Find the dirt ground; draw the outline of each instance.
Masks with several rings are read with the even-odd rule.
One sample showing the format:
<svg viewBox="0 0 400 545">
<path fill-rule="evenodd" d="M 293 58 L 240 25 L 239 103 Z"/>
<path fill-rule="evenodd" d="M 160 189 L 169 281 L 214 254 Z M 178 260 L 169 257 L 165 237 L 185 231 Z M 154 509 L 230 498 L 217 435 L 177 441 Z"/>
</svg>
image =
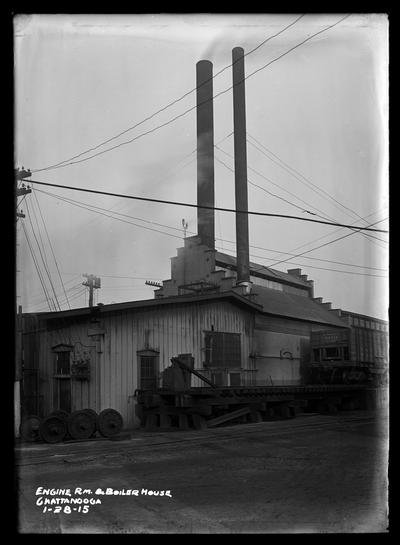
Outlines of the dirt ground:
<svg viewBox="0 0 400 545">
<path fill-rule="evenodd" d="M 19 533 L 25 533 L 186 534 L 297 533 L 343 533 L 386 532 L 388 527 L 387 480 L 388 420 L 383 412 L 354 411 L 333 416 L 323 415 L 301 415 L 294 419 L 247 424 L 197 431 L 150 432 L 135 430 L 123 441 L 97 440 L 50 445 L 44 444 L 22 444 L 16 447 L 18 490 Z"/>
</svg>

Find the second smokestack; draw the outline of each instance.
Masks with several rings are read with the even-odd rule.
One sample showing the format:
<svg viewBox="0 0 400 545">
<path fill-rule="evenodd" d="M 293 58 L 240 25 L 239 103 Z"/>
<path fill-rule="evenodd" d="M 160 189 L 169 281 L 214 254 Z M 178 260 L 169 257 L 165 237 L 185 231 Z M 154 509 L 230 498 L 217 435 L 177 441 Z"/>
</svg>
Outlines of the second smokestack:
<svg viewBox="0 0 400 545">
<path fill-rule="evenodd" d="M 215 207 L 214 174 L 214 138 L 213 115 L 213 75 L 212 70 L 213 66 L 211 62 L 206 60 L 200 60 L 196 66 L 197 106 L 197 202 L 199 206 Z M 215 245 L 215 215 L 214 210 L 210 209 L 198 208 L 197 212 L 198 234 L 203 244 L 213 249 Z"/>
<path fill-rule="evenodd" d="M 248 202 L 247 175 L 246 125 L 245 98 L 245 81 L 244 58 L 244 49 L 237 47 L 232 50 L 233 94 L 234 149 L 235 162 L 235 195 L 236 217 L 236 242 L 237 264 L 237 284 L 250 283 L 249 254 Z"/>
</svg>

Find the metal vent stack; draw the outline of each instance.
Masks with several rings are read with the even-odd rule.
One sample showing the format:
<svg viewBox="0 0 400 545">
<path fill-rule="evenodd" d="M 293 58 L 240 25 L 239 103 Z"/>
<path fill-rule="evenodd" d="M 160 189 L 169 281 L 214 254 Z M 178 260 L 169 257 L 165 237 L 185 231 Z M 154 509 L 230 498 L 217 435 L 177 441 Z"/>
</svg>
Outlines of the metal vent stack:
<svg viewBox="0 0 400 545">
<path fill-rule="evenodd" d="M 237 283 L 250 286 L 249 247 L 248 206 L 247 169 L 246 128 L 245 93 L 245 84 L 244 51 L 241 47 L 237 47 L 232 50 L 233 95 L 234 150 L 235 186 L 236 226 L 237 279 Z"/>
<path fill-rule="evenodd" d="M 197 132 L 197 205 L 202 206 L 215 207 L 214 172 L 214 132 L 213 109 L 213 66 L 211 62 L 206 60 L 201 60 L 196 65 Z M 215 213 L 213 209 L 198 208 L 197 212 L 198 234 L 203 244 L 213 249 L 215 246 Z"/>
</svg>

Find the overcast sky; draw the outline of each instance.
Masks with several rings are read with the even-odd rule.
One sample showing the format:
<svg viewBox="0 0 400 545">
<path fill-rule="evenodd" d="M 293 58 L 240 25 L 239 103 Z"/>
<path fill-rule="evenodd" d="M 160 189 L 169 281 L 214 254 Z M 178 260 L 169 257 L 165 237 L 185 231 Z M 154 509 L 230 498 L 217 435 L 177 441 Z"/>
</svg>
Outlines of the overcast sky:
<svg viewBox="0 0 400 545">
<path fill-rule="evenodd" d="M 196 63 L 203 58 L 213 62 L 214 74 L 231 63 L 232 47 L 241 46 L 247 53 L 295 21 L 302 14 L 206 15 L 28 15 L 15 18 L 15 80 L 16 166 L 37 170 L 31 179 L 57 184 L 196 203 L 196 109 L 151 133 L 139 136 L 195 106 L 195 92 L 131 130 L 127 130 L 195 87 Z M 388 217 L 388 44 L 387 16 L 380 14 L 352 15 L 264 68 L 271 61 L 308 37 L 340 20 L 345 14 L 309 14 L 245 57 L 248 173 L 249 185 L 249 210 L 313 217 L 306 210 L 341 223 L 368 225 Z M 68 309 L 57 269 L 58 265 L 72 307 L 87 306 L 82 273 L 100 275 L 103 287 L 96 292 L 96 304 L 152 298 L 154 289 L 144 285 L 145 279 L 161 281 L 170 277 L 170 259 L 182 243 L 182 217 L 187 220 L 189 234 L 196 232 L 196 209 L 135 201 L 35 185 L 20 206 L 27 217 L 18 221 L 18 301 L 24 311 L 49 310 L 26 238 L 24 226 L 47 287 L 52 291 L 41 259 L 45 260 L 62 308 Z M 250 216 L 250 260 L 282 270 L 299 267 L 315 281 L 315 294 L 337 307 L 386 319 L 387 311 L 387 234 L 370 233 L 375 238 L 336 227 L 284 219 Z M 226 92 L 214 100 L 215 154 L 216 206 L 234 207 L 233 153 L 232 90 Z M 235 254 L 234 214 L 216 211 L 216 248 Z M 232 71 L 230 67 L 214 79 L 214 95 L 232 86 Z M 350 233 L 347 237 L 282 263 L 293 255 L 304 252 Z M 120 147 L 85 161 L 81 160 L 121 143 Z M 96 146 L 124 131 L 128 131 L 104 145 Z M 61 168 L 40 170 L 64 161 Z M 78 201 L 72 205 L 53 195 Z M 117 211 L 122 222 L 98 213 L 116 216 Z M 387 220 L 375 226 L 387 230 Z M 57 266 L 48 243 L 49 235 Z M 97 213 L 86 209 L 97 205 Z"/>
</svg>

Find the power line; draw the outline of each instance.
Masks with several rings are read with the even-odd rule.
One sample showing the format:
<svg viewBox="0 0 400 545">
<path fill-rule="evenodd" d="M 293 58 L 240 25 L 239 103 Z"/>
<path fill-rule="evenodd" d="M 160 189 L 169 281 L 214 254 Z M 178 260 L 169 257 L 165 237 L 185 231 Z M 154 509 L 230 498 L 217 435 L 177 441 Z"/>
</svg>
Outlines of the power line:
<svg viewBox="0 0 400 545">
<path fill-rule="evenodd" d="M 111 275 L 101 274 L 103 273 L 98 273 L 101 278 L 105 277 L 106 278 L 111 278 L 128 279 L 147 280 L 160 280 L 159 276 L 158 278 L 146 276 L 145 277 L 131 276 L 129 276 Z M 65 273 L 64 271 L 64 274 L 76 274 L 74 273 Z"/>
<path fill-rule="evenodd" d="M 246 141 L 271 161 L 287 172 L 320 196 L 328 200 L 328 198 L 334 202 L 334 206 L 340 210 L 339 206 L 351 212 L 353 217 L 356 216 L 360 219 L 363 219 L 357 212 L 343 204 L 323 189 L 317 186 L 297 170 L 284 161 L 277 155 L 251 135 L 248 132 L 247 135 L 263 148 L 262 150 L 250 140 Z M 381 242 L 386 242 L 381 239 L 372 235 L 365 233 L 360 233 L 361 235 L 369 237 Z M 281 162 L 278 162 L 263 151 L 263 149 L 277 158 Z M 351 217 L 348 213 L 344 213 L 349 217 Z"/>
<path fill-rule="evenodd" d="M 136 136 L 129 140 L 120 143 L 116 145 L 79 160 L 66 162 L 62 164 L 51 166 L 41 169 L 33 169 L 32 172 L 36 172 L 58 168 L 63 168 L 70 165 L 81 163 L 114 150 L 122 146 L 127 145 L 168 125 L 196 109 L 200 106 L 209 102 L 221 96 L 233 88 L 233 85 L 218 93 L 211 99 L 205 101 L 186 110 L 165 122 Z M 270 61 L 266 64 L 243 78 L 244 81 L 248 79 L 260 71 L 265 69 L 299 47 L 318 35 L 329 30 L 337 25 L 350 16 L 350 14 L 345 16 L 333 24 L 313 34 L 304 40 L 292 47 L 282 54 Z M 239 85 L 242 81 L 238 81 L 236 85 Z"/>
<path fill-rule="evenodd" d="M 176 238 L 180 239 L 184 238 L 181 236 L 175 235 L 149 227 L 143 226 L 105 213 L 98 210 L 97 209 L 101 208 L 93 205 L 86 205 L 77 203 L 79 202 L 64 197 L 51 195 L 52 194 L 45 192 L 41 192 L 49 195 L 68 203 L 78 207 L 84 209 L 121 222 L 159 233 Z M 116 212 L 113 213 L 119 215 L 126 216 L 127 215 Z M 146 221 L 149 223 L 155 223 L 148 220 L 140 220 L 142 221 Z"/>
<path fill-rule="evenodd" d="M 82 285 L 83 284 L 79 283 L 67 289 L 66 291 L 69 295 L 69 297 L 72 297 L 78 291 L 82 289 Z M 31 302 L 36 304 L 40 304 L 43 300 L 42 296 L 38 295 L 30 297 Z M 63 303 L 66 302 L 65 294 L 64 296 L 62 292 L 57 295 L 62 304 Z"/>
<path fill-rule="evenodd" d="M 300 245 L 291 250 L 292 252 L 309 245 L 319 241 L 332 235 L 342 230 L 341 228 L 335 230 L 331 233 L 326 234 L 306 243 Z M 375 215 L 380 212 L 382 211 L 378 210 L 364 217 L 363 220 L 365 220 L 370 217 Z M 280 255 L 285 254 L 285 252 L 276 252 L 280 254 Z M 388 208 L 386 207 L 385 207 L 381 210 Z M 298 254 L 291 254 L 295 256 Z"/>
<path fill-rule="evenodd" d="M 320 267 L 312 265 L 306 264 L 295 264 L 298 265 L 303 266 L 315 269 L 324 270 L 335 272 L 352 274 L 356 275 L 376 277 L 381 278 L 385 278 L 385 276 L 366 273 L 359 273 L 352 271 L 346 271 L 329 268 Z M 381 269 L 353 264 L 338 262 L 322 259 L 307 257 L 307 259 L 312 259 L 325 262 L 341 264 L 354 267 L 374 270 L 383 271 L 386 269 Z M 264 256 L 259 256 L 251 253 L 251 257 L 260 258 L 270 260 L 272 259 Z M 268 251 L 274 251 L 262 247 L 252 246 L 253 247 L 261 249 Z M 114 276 L 112 277 L 119 278 L 136 278 L 134 277 Z M 290 254 L 287 252 L 281 252 L 295 257 L 300 254 Z M 174 235 L 160 231 L 157 232 L 171 236 L 175 236 Z M 271 273 L 275 272 L 267 266 L 261 268 L 269 269 Z M 112 216 L 105 215 L 113 219 L 119 219 Z M 229 242 L 233 244 L 235 242 L 225 240 L 225 242 Z M 140 227 L 144 227 L 136 224 L 132 224 Z M 70 204 L 76 204 L 76 202 L 72 202 Z M 104 276 L 112 276 L 110 275 L 101 275 Z M 67 199 L 66 202 L 70 202 Z M 94 212 L 96 210 L 90 210 Z M 259 268 L 254 270 L 260 270 Z M 86 208 L 89 210 L 91 208 Z M 287 259 L 291 260 L 292 258 Z"/>
<path fill-rule="evenodd" d="M 191 89 L 190 91 L 186 92 L 176 99 L 170 102 L 166 105 L 147 117 L 108 139 L 101 142 L 95 146 L 87 149 L 80 153 L 57 163 L 41 169 L 32 170 L 33 172 L 37 172 L 54 168 L 59 166 L 66 162 L 71 161 L 99 148 L 100 147 L 122 136 L 158 115 L 179 102 L 215 78 L 239 61 L 237 60 L 232 63 L 224 67 L 211 77 L 204 81 L 197 87 Z M 272 39 L 278 36 L 287 30 L 306 15 L 302 14 L 291 23 L 275 34 L 262 41 L 262 42 L 244 55 L 245 57 L 248 56 L 260 48 Z"/>
<path fill-rule="evenodd" d="M 81 205 L 82 209 L 87 207 L 88 211 L 96 212 L 96 210 L 91 210 L 91 207 L 106 211 L 111 211 L 106 209 L 84 203 L 74 200 L 61 197 L 55 194 L 40 190 L 36 190 L 42 193 L 57 199 L 59 199 L 73 205 Z M 371 267 L 338 261 L 330 260 L 308 256 L 304 259 L 319 261 L 336 264 L 365 269 L 381 271 L 386 271 L 386 269 Z M 298 254 L 280 251 L 255 245 L 250 245 L 251 248 L 259 249 L 270 252 L 288 255 L 295 257 Z M 101 274 L 102 277 L 122 278 L 135 279 L 140 279 L 145 280 L 150 278 L 148 277 L 139 277 L 108 275 Z M 175 230 L 180 232 L 181 229 L 171 226 L 154 222 L 150 222 L 165 228 Z M 118 212 L 113 213 L 142 221 L 148 222 L 150 221 Z M 232 244 L 237 244 L 233 241 L 221 238 L 216 239 L 222 242 L 226 242 Z M 146 227 L 129 222 L 126 222 L 135 226 L 144 228 Z M 106 216 L 118 220 L 115 216 L 104 214 Z M 267 258 L 263 255 L 263 259 L 267 259 L 273 261 L 273 258 Z M 166 232 L 161 233 L 172 236 L 175 236 Z M 195 235 L 197 233 L 191 232 L 188 233 Z"/>
<path fill-rule="evenodd" d="M 377 271 L 387 272 L 387 269 L 374 267 L 369 267 L 369 266 L 350 263 L 314 257 L 308 256 L 304 256 L 304 259 L 324 262 L 326 263 L 337 264 L 357 268 L 372 270 Z M 273 249 L 263 247 L 254 245 L 248 245 L 252 248 L 275 253 L 288 255 L 294 257 L 298 255 L 290 252 L 284 252 Z M 263 256 L 255 256 L 253 253 L 253 257 L 261 257 L 266 260 L 274 261 L 274 259 Z M 233 241 L 229 241 L 224 239 L 218 239 L 233 244 L 237 244 Z M 301 266 L 307 266 L 312 267 L 309 264 L 305 265 L 304 264 Z"/>
<path fill-rule="evenodd" d="M 107 192 L 85 188 L 80 188 L 58 184 L 54 184 L 47 182 L 42 182 L 34 180 L 30 180 L 30 183 L 34 183 L 45 186 L 72 190 L 89 193 L 125 198 L 134 200 L 179 206 L 189 207 L 199 209 L 219 210 L 224 212 L 239 213 L 250 215 L 269 217 L 274 217 L 288 219 L 293 219 L 301 221 L 330 225 L 338 227 L 344 227 L 352 229 L 380 232 L 386 233 L 386 230 L 376 229 L 369 227 L 353 226 L 336 222 L 335 223 L 326 221 L 289 215 L 263 212 L 234 209 L 219 207 L 214 207 L 189 203 L 159 199 Z"/>
<path fill-rule="evenodd" d="M 33 194 L 37 204 L 38 209 L 40 214 L 47 238 L 51 251 L 56 267 L 58 274 L 69 309 L 70 307 L 63 280 L 60 271 L 56 257 L 53 248 L 49 235 L 44 218 L 42 214 L 42 213 L 38 199 L 35 191 L 33 191 Z"/>
<path fill-rule="evenodd" d="M 51 312 L 53 310 L 50 301 L 49 295 L 43 279 L 42 274 L 38 265 L 36 257 L 25 226 L 24 222 L 22 222 L 22 226 L 31 255 L 34 264 L 44 293 L 46 298 L 47 304 Z"/>
<path fill-rule="evenodd" d="M 297 205 L 287 200 L 282 197 L 277 195 L 270 192 L 266 189 L 252 182 L 248 178 L 248 183 L 254 186 L 287 203 L 306 213 L 320 217 L 324 219 L 332 219 L 332 218 L 321 216 Z M 298 197 L 293 193 L 287 190 L 264 175 L 248 165 L 248 169 L 259 175 L 261 177 L 272 184 L 286 192 L 305 204 L 309 207 L 309 203 Z M 234 170 L 221 160 L 217 156 L 216 159 L 228 169 L 232 172 L 234 172 Z M 233 156 L 218 146 L 214 145 L 217 149 L 233 159 Z M 322 211 L 314 207 L 313 207 L 316 211 L 323 213 Z"/>
<path fill-rule="evenodd" d="M 65 285 L 71 284 L 70 283 L 75 281 L 76 279 L 81 277 L 81 275 L 75 274 L 74 277 L 69 280 L 65 282 Z M 32 298 L 36 298 L 42 294 L 37 293 L 32 295 Z M 67 289 L 67 292 L 69 292 L 69 290 L 81 284 L 76 284 L 70 288 Z M 61 297 L 61 294 L 60 295 Z"/>
<path fill-rule="evenodd" d="M 292 175 L 302 183 L 308 186 L 312 186 L 312 190 L 318 193 L 322 193 L 328 198 L 333 201 L 341 207 L 351 212 L 353 217 L 355 214 L 359 219 L 363 219 L 360 215 L 352 209 L 343 204 L 335 198 L 322 188 L 316 185 L 310 180 L 302 174 L 297 170 L 292 167 L 284 161 L 263 144 L 254 137 L 247 133 L 250 138 L 254 140 L 258 145 L 278 159 L 283 165 L 280 165 L 265 153 L 257 147 L 254 143 L 249 140 L 248 142 L 259 151 L 265 155 L 269 159 Z"/>
<path fill-rule="evenodd" d="M 30 215 L 28 204 L 28 200 L 26 204 L 27 206 L 27 213 L 30 225 L 31 225 L 32 232 L 38 247 L 40 256 L 41 256 L 42 261 L 44 269 L 46 273 L 56 301 L 60 311 L 61 309 L 57 297 L 55 290 L 54 284 L 53 284 L 50 272 L 48 268 L 47 262 L 47 258 L 43 256 L 45 256 L 45 250 L 43 246 L 43 254 L 39 243 L 39 242 L 36 236 L 36 235 Z M 40 229 L 39 231 L 39 237 L 40 235 Z M 51 296 L 50 299 L 52 299 Z M 33 212 L 34 214 L 34 209 Z"/>
<path fill-rule="evenodd" d="M 299 254 L 297 254 L 293 257 L 299 257 L 311 252 L 312 251 L 316 250 L 331 244 L 337 241 L 348 237 L 355 234 L 354 230 L 353 232 L 347 234 L 330 241 L 306 251 Z M 290 258 L 276 262 L 275 262 L 270 266 L 273 267 L 277 265 L 291 260 L 291 258 Z M 386 218 L 382 220 L 379 220 L 369 225 L 375 225 L 384 221 L 388 218 Z"/>
<path fill-rule="evenodd" d="M 336 272 L 346 274 L 372 277 L 383 278 L 387 278 L 387 275 L 379 275 L 370 273 L 351 271 L 341 270 L 323 267 L 301 263 L 297 263 L 291 262 L 292 266 L 293 265 L 310 268 L 312 269 L 323 270 L 331 272 Z M 263 256 L 256 255 L 254 254 L 250 254 L 251 257 L 261 259 L 270 259 Z M 256 272 L 262 269 L 252 269 Z M 270 268 L 269 267 L 261 267 L 264 268 Z M 252 271 L 250 268 L 250 275 Z"/>
<path fill-rule="evenodd" d="M 72 302 L 82 297 L 86 291 L 86 289 L 85 289 L 81 292 L 77 293 L 73 295 L 69 298 L 69 301 Z M 37 312 L 41 312 L 44 306 L 39 303 L 37 303 L 32 305 L 35 306 L 39 305 L 39 308 L 35 311 Z M 70 309 L 71 311 L 71 308 Z M 65 321 L 64 322 L 65 324 Z"/>
</svg>

